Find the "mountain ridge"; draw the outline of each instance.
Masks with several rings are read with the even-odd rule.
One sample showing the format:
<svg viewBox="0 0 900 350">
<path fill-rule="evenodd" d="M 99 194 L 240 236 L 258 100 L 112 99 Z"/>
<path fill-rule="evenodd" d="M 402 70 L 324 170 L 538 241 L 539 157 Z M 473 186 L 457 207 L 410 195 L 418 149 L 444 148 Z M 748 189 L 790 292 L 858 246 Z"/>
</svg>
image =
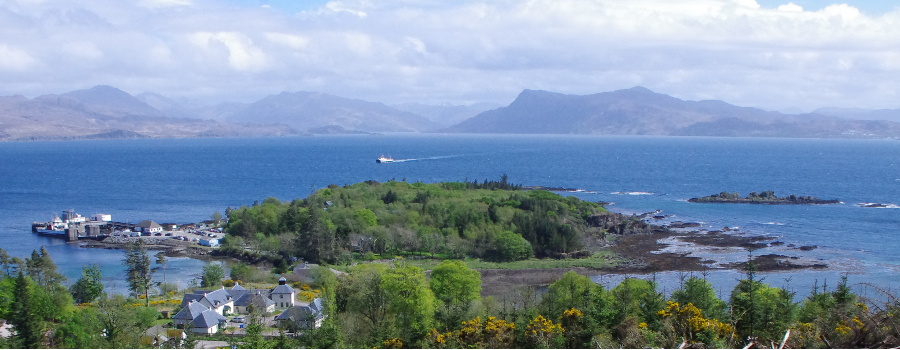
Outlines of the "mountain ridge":
<svg viewBox="0 0 900 350">
<path fill-rule="evenodd" d="M 798 115 L 787 115 L 751 107 L 740 107 L 718 100 L 687 101 L 639 87 L 587 95 L 571 95 L 539 90 L 524 89 L 509 106 L 485 112 L 441 131 L 453 133 L 579 134 L 612 135 L 712 136 L 770 137 L 900 137 L 900 123 L 885 121 L 846 120 L 835 117 L 811 113 Z"/>
</svg>

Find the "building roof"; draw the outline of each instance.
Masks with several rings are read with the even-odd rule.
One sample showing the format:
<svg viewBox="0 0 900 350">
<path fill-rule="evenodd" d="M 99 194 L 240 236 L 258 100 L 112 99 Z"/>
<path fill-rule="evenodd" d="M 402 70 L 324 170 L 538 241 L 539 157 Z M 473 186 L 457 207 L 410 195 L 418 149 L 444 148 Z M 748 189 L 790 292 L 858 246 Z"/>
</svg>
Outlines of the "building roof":
<svg viewBox="0 0 900 350">
<path fill-rule="evenodd" d="M 219 307 L 217 306 L 223 305 L 233 300 L 232 296 L 224 288 L 213 291 L 204 294 L 204 298 L 214 307 Z"/>
<path fill-rule="evenodd" d="M 186 320 L 190 321 L 194 320 L 198 317 L 204 312 L 210 309 L 198 302 L 192 302 L 194 301 L 188 303 L 187 307 L 184 308 L 171 318 L 174 319 Z"/>
<path fill-rule="evenodd" d="M 201 313 L 198 317 L 193 320 L 193 328 L 210 328 L 222 322 L 228 321 L 225 317 L 212 310 L 207 309 L 207 310 Z"/>
<path fill-rule="evenodd" d="M 186 293 L 183 298 L 181 305 L 182 309 L 183 308 L 187 307 L 190 302 L 199 301 L 203 298 L 203 291 L 195 291 L 195 293 Z"/>
<path fill-rule="evenodd" d="M 234 286 L 231 289 L 231 291 L 242 290 L 246 290 L 246 289 L 242 287 L 239 283 L 236 282 Z"/>
<path fill-rule="evenodd" d="M 324 319 L 323 307 L 321 298 L 316 298 L 307 305 L 295 306 L 289 308 L 274 318 L 276 320 L 288 320 L 296 322 L 310 320 L 319 320 Z"/>
<path fill-rule="evenodd" d="M 294 289 L 286 284 L 282 284 L 277 286 L 273 289 L 271 293 L 274 294 L 289 294 L 294 293 Z"/>
<path fill-rule="evenodd" d="M 276 303 L 264 295 L 259 294 L 246 293 L 236 300 L 234 304 L 236 306 L 248 306 L 252 304 L 257 307 L 267 308 L 267 307 Z"/>
<path fill-rule="evenodd" d="M 136 225 L 137 227 L 148 228 L 161 228 L 163 227 L 151 220 L 144 220 Z"/>
</svg>

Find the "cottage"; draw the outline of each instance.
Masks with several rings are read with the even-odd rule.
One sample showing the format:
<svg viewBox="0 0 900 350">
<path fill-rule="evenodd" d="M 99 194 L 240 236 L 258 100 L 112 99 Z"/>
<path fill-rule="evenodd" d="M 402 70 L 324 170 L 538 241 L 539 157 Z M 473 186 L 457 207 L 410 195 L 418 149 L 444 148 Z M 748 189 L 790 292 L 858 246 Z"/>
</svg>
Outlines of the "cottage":
<svg viewBox="0 0 900 350">
<path fill-rule="evenodd" d="M 281 328 L 292 329 L 315 329 L 320 328 L 325 317 L 324 310 L 321 298 L 316 298 L 306 305 L 300 305 L 291 307 L 275 317 L 277 326 Z"/>
<path fill-rule="evenodd" d="M 196 301 L 222 315 L 226 315 L 234 311 L 234 299 L 230 293 L 222 287 L 222 288 L 213 291 L 203 290 L 195 290 L 194 293 L 186 294 L 182 302 L 182 307 L 191 301 Z"/>
<path fill-rule="evenodd" d="M 163 231 L 163 227 L 157 223 L 153 221 L 149 220 L 144 220 L 137 224 L 136 227 L 140 232 L 153 234 L 154 233 L 161 232 Z"/>
<path fill-rule="evenodd" d="M 213 334 L 217 332 L 219 327 L 223 326 L 227 320 L 224 316 L 207 307 L 200 302 L 189 302 L 188 306 L 177 313 L 172 319 L 177 328 L 182 329 L 190 329 L 193 333 Z"/>
<path fill-rule="evenodd" d="M 279 285 L 271 291 L 271 298 L 273 302 L 274 300 L 276 306 L 280 308 L 290 307 L 294 306 L 295 296 L 296 298 L 295 290 L 286 284 L 287 281 L 285 277 L 281 277 L 279 280 Z"/>
<path fill-rule="evenodd" d="M 263 312 L 267 314 L 273 312 L 275 307 L 275 302 L 271 300 L 268 296 L 263 294 L 261 290 L 256 290 L 254 291 L 247 291 L 244 293 L 240 293 L 240 296 L 236 298 L 235 303 L 234 301 L 235 312 L 241 314 L 247 314 L 251 312 L 251 309 L 259 312 Z"/>
</svg>

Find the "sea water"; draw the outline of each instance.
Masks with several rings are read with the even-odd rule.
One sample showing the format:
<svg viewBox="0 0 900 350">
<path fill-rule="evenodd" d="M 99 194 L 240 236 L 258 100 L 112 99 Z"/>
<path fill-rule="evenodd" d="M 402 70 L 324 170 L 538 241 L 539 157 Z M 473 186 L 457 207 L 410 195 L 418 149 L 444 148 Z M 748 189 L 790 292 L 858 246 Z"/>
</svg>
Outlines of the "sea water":
<svg viewBox="0 0 900 350">
<path fill-rule="evenodd" d="M 839 274 L 848 273 L 852 283 L 870 282 L 884 288 L 895 288 L 900 274 L 900 209 L 900 141 L 739 138 L 395 134 L 373 135 L 258 138 L 116 140 L 0 143 L 0 246 L 12 255 L 24 257 L 44 245 L 62 272 L 74 282 L 84 264 L 100 264 L 110 287 L 124 291 L 124 270 L 121 250 L 81 248 L 58 239 L 38 236 L 30 232 L 31 221 L 46 221 L 66 208 L 84 215 L 110 213 L 115 221 L 195 222 L 208 219 L 212 213 L 273 197 L 283 200 L 302 198 L 329 184 L 350 184 L 366 180 L 426 182 L 498 179 L 506 173 L 512 183 L 584 189 L 574 195 L 586 200 L 609 202 L 611 211 L 638 213 L 660 210 L 672 220 L 703 222 L 705 228 L 737 227 L 747 234 L 770 235 L 787 244 L 819 246 L 814 251 L 802 252 L 784 247 L 767 249 L 757 254 L 775 253 L 823 261 L 831 266 L 827 271 L 797 271 L 772 274 L 768 282 L 781 287 L 782 281 L 803 291 L 819 280 L 837 281 Z M 841 200 L 843 204 L 788 206 L 687 203 L 687 199 L 726 191 L 746 193 L 772 190 L 779 196 L 794 194 Z M 204 262 L 182 257 L 171 262 L 166 276 L 184 287 L 199 274 Z M 715 272 L 724 288 L 736 278 L 733 272 Z M 892 203 L 894 208 L 862 208 L 857 203 Z M 380 154 L 403 160 L 389 164 L 374 163 Z M 734 251 L 729 258 L 741 260 L 747 252 Z M 658 275 L 672 286 L 675 274 Z"/>
</svg>

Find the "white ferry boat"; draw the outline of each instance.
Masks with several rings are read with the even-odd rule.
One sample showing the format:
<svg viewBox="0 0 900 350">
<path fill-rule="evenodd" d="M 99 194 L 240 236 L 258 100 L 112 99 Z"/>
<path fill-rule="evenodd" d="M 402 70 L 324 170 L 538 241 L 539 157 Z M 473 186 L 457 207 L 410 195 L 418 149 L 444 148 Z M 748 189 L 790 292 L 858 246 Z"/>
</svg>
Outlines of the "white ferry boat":
<svg viewBox="0 0 900 350">
<path fill-rule="evenodd" d="M 376 159 L 376 163 L 391 163 L 395 161 L 390 157 L 386 157 L 383 155 Z"/>
<path fill-rule="evenodd" d="M 98 214 L 91 218 L 88 218 L 79 214 L 75 213 L 73 209 L 69 209 L 62 212 L 62 215 L 54 215 L 54 218 L 48 222 L 33 222 L 32 227 L 32 232 L 44 235 L 59 236 L 66 236 L 66 231 L 70 228 L 74 228 L 78 231 L 84 231 L 84 226 L 88 224 L 99 225 L 108 223 L 111 219 L 111 215 L 107 214 Z"/>
</svg>

